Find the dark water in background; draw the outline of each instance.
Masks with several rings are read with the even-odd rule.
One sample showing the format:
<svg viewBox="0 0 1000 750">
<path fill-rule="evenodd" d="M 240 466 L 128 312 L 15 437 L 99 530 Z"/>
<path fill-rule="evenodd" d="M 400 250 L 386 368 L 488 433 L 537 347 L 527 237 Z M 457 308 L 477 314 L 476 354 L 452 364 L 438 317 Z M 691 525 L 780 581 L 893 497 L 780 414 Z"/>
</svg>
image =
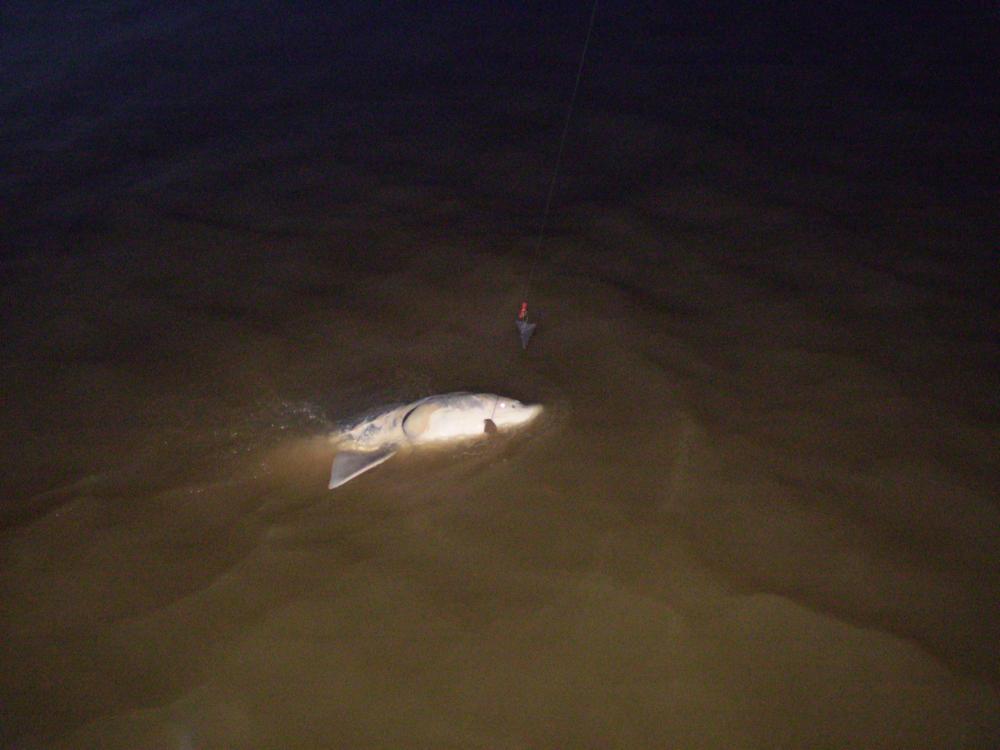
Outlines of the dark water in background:
<svg viewBox="0 0 1000 750">
<path fill-rule="evenodd" d="M 19 748 L 566 747 L 992 747 L 1000 736 L 997 282 L 997 90 L 991 67 L 997 13 L 953 15 L 716 11 L 686 5 L 659 12 L 630 5 L 601 10 L 573 124 L 551 229 L 529 298 L 542 324 L 529 352 L 520 354 L 512 330 L 587 15 L 576 3 L 507 7 L 346 3 L 319 13 L 262 2 L 197 6 L 108 3 L 73 12 L 4 5 L 0 99 L 3 355 L 0 571 L 0 745 Z M 448 455 L 402 457 L 332 494 L 325 490 L 331 425 L 375 405 L 458 389 L 491 390 L 549 405 L 544 424 L 512 441 Z"/>
</svg>

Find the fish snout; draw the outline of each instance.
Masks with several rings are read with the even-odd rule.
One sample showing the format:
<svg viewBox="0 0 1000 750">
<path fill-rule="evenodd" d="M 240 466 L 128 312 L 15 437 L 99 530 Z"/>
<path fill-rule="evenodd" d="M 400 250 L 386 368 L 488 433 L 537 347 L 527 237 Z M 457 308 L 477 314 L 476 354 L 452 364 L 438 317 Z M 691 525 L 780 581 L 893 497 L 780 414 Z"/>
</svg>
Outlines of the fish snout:
<svg viewBox="0 0 1000 750">
<path fill-rule="evenodd" d="M 540 415 L 543 410 L 542 404 L 523 404 L 519 402 L 512 402 L 505 408 L 496 412 L 494 420 L 499 427 L 515 427 L 528 424 Z"/>
<path fill-rule="evenodd" d="M 540 404 L 525 404 L 523 408 L 525 415 L 525 422 L 531 421 L 540 416 L 543 411 L 543 406 Z"/>
</svg>

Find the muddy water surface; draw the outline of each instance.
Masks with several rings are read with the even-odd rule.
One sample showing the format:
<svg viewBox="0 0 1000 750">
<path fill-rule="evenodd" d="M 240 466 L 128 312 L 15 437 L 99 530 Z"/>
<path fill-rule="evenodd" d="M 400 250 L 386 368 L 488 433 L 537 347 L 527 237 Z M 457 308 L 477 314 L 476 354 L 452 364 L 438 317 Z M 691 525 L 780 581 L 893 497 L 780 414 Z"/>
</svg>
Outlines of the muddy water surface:
<svg viewBox="0 0 1000 750">
<path fill-rule="evenodd" d="M 233 52 L 310 37 L 309 22 L 286 20 L 276 41 L 214 19 L 134 13 L 81 25 L 93 46 L 108 22 L 120 29 L 95 60 L 52 76 L 15 47 L 26 83 L 3 99 L 17 169 L 5 177 L 2 463 L 0 741 L 14 748 L 619 747 L 988 747 L 1000 737 L 996 343 L 989 241 L 998 228 L 982 185 L 975 130 L 890 99 L 866 99 L 827 71 L 745 64 L 727 70 L 662 68 L 640 55 L 621 69 L 610 54 L 584 91 L 554 222 L 529 289 L 539 333 L 522 353 L 513 328 L 561 114 L 544 89 L 516 76 L 539 62 L 515 46 L 509 76 L 484 89 L 447 77 L 432 55 L 422 91 L 411 81 L 305 76 L 321 46 L 277 62 Z M 524 433 L 451 451 L 402 455 L 334 492 L 326 491 L 334 425 L 380 405 L 465 388 L 545 403 L 545 418 Z M 131 59 L 154 42 L 153 60 L 188 61 L 175 78 L 111 73 L 122 56 Z M 814 103 L 856 96 L 835 128 Z M 218 57 L 198 38 L 204 28 L 229 29 Z M 419 59 L 389 46 L 370 59 Z M 922 148 L 897 146 L 905 132 Z"/>
</svg>

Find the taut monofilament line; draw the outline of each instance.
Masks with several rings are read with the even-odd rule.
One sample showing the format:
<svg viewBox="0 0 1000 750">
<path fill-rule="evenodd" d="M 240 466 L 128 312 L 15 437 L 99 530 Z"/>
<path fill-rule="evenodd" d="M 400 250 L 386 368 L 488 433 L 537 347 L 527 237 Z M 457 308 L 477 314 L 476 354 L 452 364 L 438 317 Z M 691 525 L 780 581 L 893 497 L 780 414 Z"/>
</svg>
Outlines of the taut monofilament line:
<svg viewBox="0 0 1000 750">
<path fill-rule="evenodd" d="M 528 296 L 547 230 L 551 208 L 566 145 L 570 125 L 594 26 L 598 4 L 598 0 L 593 0 L 587 32 L 577 68 L 576 75 L 560 138 L 555 164 L 548 188 L 540 227 L 534 249 L 531 266 L 523 288 L 521 306 L 516 320 L 516 324 L 522 345 L 525 350 L 537 324 L 529 321 L 528 304 Z"/>
</svg>

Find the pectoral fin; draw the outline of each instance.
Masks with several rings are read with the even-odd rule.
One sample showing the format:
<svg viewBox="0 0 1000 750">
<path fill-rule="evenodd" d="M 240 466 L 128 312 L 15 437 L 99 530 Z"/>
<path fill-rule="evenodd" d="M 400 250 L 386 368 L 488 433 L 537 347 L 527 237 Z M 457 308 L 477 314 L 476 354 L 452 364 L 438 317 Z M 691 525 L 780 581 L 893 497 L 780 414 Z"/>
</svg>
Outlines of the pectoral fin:
<svg viewBox="0 0 1000 750">
<path fill-rule="evenodd" d="M 333 461 L 329 485 L 329 489 L 333 489 L 342 485 L 361 474 L 375 467 L 391 458 L 397 451 L 397 447 L 389 447 L 374 451 L 339 451 Z"/>
</svg>

